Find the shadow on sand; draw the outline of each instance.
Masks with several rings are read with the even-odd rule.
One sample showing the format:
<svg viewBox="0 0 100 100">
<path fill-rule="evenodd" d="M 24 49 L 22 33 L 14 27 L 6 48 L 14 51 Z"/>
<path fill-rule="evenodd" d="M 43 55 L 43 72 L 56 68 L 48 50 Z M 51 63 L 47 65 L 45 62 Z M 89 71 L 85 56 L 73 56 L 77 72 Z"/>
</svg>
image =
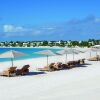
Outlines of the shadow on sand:
<svg viewBox="0 0 100 100">
<path fill-rule="evenodd" d="M 93 64 L 87 63 L 83 64 L 86 65 L 91 65 Z"/>
<path fill-rule="evenodd" d="M 88 67 L 88 65 L 92 65 L 93 64 L 86 63 L 85 64 L 81 64 L 76 66 L 77 67 Z"/>
<path fill-rule="evenodd" d="M 78 65 L 75 67 L 87 67 L 89 66 L 83 65 Z"/>
<path fill-rule="evenodd" d="M 47 73 L 43 72 L 29 72 L 28 76 L 36 75 L 45 74 Z"/>
</svg>

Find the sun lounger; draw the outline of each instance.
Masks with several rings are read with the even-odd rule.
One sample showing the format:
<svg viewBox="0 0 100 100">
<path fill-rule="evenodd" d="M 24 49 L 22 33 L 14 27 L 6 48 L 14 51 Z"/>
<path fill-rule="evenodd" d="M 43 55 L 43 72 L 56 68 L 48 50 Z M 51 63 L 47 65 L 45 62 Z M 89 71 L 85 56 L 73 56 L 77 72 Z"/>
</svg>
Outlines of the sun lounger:
<svg viewBox="0 0 100 100">
<path fill-rule="evenodd" d="M 61 70 L 65 69 L 69 69 L 68 65 L 64 64 L 60 62 L 56 62 L 58 63 L 55 63 L 49 68 L 53 71 Z"/>
<path fill-rule="evenodd" d="M 16 67 L 11 67 L 1 73 L 0 75 L 3 76 L 8 76 L 9 77 L 17 75 L 16 74 Z"/>
<path fill-rule="evenodd" d="M 27 65 L 24 65 L 21 69 L 17 69 L 16 74 L 17 75 L 27 75 L 29 72 L 29 67 L 31 66 Z"/>
<path fill-rule="evenodd" d="M 39 68 L 36 70 L 41 71 L 54 71 L 55 70 L 54 65 L 56 63 L 53 63 L 49 64 L 50 65 L 43 67 L 45 68 Z"/>
<path fill-rule="evenodd" d="M 98 55 L 95 57 L 90 58 L 87 60 L 92 61 L 100 61 L 100 56 Z"/>
<path fill-rule="evenodd" d="M 71 67 L 66 64 L 62 64 L 61 66 L 61 70 L 66 69 L 71 69 L 69 68 Z"/>
<path fill-rule="evenodd" d="M 76 61 L 69 61 L 68 63 L 67 61 L 67 65 L 70 69 L 71 68 L 75 67 L 76 63 Z"/>
<path fill-rule="evenodd" d="M 45 67 L 43 68 L 39 68 L 36 70 L 41 71 L 49 71 L 50 70 L 49 67 Z"/>
<path fill-rule="evenodd" d="M 95 57 L 91 58 L 87 59 L 90 61 L 97 61 L 99 60 Z"/>
<path fill-rule="evenodd" d="M 59 70 L 63 69 L 62 64 L 61 62 L 58 62 L 53 65 L 53 66 L 55 70 Z"/>
</svg>

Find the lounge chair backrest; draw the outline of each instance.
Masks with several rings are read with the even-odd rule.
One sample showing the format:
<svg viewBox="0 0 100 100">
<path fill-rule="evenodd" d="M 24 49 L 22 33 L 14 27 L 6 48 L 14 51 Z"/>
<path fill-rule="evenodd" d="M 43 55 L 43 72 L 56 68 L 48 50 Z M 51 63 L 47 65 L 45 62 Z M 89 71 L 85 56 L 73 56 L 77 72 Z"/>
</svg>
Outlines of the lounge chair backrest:
<svg viewBox="0 0 100 100">
<path fill-rule="evenodd" d="M 53 67 L 57 69 L 61 67 L 62 63 L 60 62 L 55 63 L 53 66 L 55 66 Z"/>
<path fill-rule="evenodd" d="M 31 66 L 27 65 L 24 65 L 21 70 L 25 70 L 29 68 Z"/>
<path fill-rule="evenodd" d="M 58 65 L 61 65 L 63 63 L 61 62 L 57 62 Z"/>
<path fill-rule="evenodd" d="M 56 63 L 52 63 L 47 67 L 50 67 L 54 65 Z"/>
</svg>

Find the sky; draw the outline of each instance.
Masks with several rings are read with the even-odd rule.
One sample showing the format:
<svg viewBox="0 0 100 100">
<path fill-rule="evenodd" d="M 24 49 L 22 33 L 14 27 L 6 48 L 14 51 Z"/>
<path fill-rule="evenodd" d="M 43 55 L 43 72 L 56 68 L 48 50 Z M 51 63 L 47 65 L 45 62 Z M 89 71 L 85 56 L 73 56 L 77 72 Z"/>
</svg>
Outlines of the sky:
<svg viewBox="0 0 100 100">
<path fill-rule="evenodd" d="M 96 35 L 100 35 L 100 28 L 99 30 L 100 24 L 99 25 L 100 19 L 100 1 L 98 0 L 0 0 L 0 41 L 12 41 L 10 40 L 16 41 L 18 40 L 22 41 L 41 40 L 81 40 L 85 39 L 94 38 L 98 39 L 100 38 Z M 94 27 L 94 31 L 93 29 Z"/>
</svg>

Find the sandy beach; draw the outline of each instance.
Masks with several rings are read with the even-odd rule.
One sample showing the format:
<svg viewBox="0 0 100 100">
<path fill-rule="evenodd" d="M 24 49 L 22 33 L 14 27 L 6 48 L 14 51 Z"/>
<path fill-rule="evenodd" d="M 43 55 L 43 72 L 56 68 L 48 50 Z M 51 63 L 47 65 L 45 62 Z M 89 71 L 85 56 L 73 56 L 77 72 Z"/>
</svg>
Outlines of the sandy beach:
<svg viewBox="0 0 100 100">
<path fill-rule="evenodd" d="M 30 70 L 31 74 L 29 75 L 24 76 L 8 77 L 4 77 L 0 76 L 0 100 L 41 100 L 82 100 L 100 100 L 100 61 L 87 61 L 86 59 L 86 65 L 83 67 L 78 67 L 68 70 L 63 70 L 52 72 L 43 72 L 45 73 L 39 72 L 35 69 L 39 67 L 44 67 L 46 64 L 46 57 L 41 57 L 43 58 L 36 58 L 32 59 L 20 60 L 14 61 L 14 65 L 18 67 L 16 68 L 21 68 L 23 65 L 28 64 L 30 65 Z M 65 55 L 61 56 L 55 56 L 49 57 L 49 63 L 54 62 L 59 62 L 59 61 L 64 63 L 65 61 Z M 0 62 L 0 72 L 1 72 L 11 66 L 11 62 L 9 61 L 7 62 Z M 87 53 L 83 53 L 76 55 L 75 54 L 75 59 L 88 58 L 90 57 L 89 52 L 85 52 Z M 73 59 L 72 54 L 69 54 L 68 57 L 68 61 Z M 92 52 L 92 56 L 96 55 L 94 54 L 96 53 Z"/>
</svg>

